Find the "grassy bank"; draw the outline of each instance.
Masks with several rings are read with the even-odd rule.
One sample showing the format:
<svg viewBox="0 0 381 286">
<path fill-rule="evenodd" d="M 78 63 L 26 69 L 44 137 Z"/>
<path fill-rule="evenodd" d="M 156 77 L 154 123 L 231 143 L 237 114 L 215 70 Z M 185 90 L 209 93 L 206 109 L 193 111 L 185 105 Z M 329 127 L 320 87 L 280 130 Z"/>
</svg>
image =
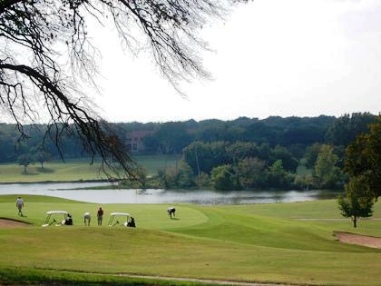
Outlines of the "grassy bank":
<svg viewBox="0 0 381 286">
<path fill-rule="evenodd" d="M 53 162 L 45 164 L 44 169 L 37 165 L 30 165 L 27 169 L 27 173 L 24 173 L 24 168 L 15 164 L 4 164 L 0 165 L 0 183 L 27 183 L 41 182 L 76 181 L 101 180 L 106 178 L 103 174 L 99 173 L 99 165 L 95 164 L 91 165 L 87 162 L 65 162 L 67 163 L 59 162 Z"/>
<path fill-rule="evenodd" d="M 84 159 L 82 160 L 73 160 L 50 162 L 45 162 L 43 169 L 40 164 L 31 164 L 26 169 L 26 174 L 24 171 L 24 166 L 21 166 L 16 163 L 0 164 L 0 183 L 17 183 L 21 182 L 26 183 L 43 182 L 82 181 L 103 180 L 107 178 L 104 174 L 99 172 L 100 164 L 98 161 L 90 165 L 90 159 Z M 176 157 L 172 156 L 157 156 L 136 156 L 132 158 L 137 164 L 145 169 L 148 175 L 152 175 L 157 174 L 157 170 L 176 167 Z"/>
<path fill-rule="evenodd" d="M 104 284 L 158 285 L 163 284 L 193 285 L 200 282 L 162 281 L 154 278 L 156 282 L 125 277 L 120 275 L 141 275 L 182 278 L 310 285 L 380 285 L 381 250 L 339 243 L 333 236 L 333 231 L 346 231 L 381 236 L 381 221 L 376 219 L 360 221 L 358 229 L 353 229 L 350 222 L 341 218 L 335 200 L 314 201 L 316 202 L 220 206 L 177 205 L 177 219 L 169 219 L 166 213 L 166 205 L 107 204 L 103 206 L 106 211 L 106 223 L 110 212 L 115 211 L 130 212 L 136 219 L 137 229 L 118 227 L 99 226 L 84 227 L 81 217 L 86 210 L 94 213 L 99 205 L 40 196 L 24 196 L 26 204 L 24 221 L 33 224 L 27 227 L 0 229 L 1 254 L 0 260 L 0 284 L 12 280 L 8 273 L 21 273 L 16 277 L 22 277 L 22 281 L 59 281 L 67 283 Z M 73 214 L 75 226 L 70 227 L 41 227 L 46 211 L 52 209 L 63 209 Z M 14 203 L 14 196 L 0 196 L 0 217 L 19 219 Z M 374 218 L 381 218 L 381 205 L 377 203 Z"/>
</svg>

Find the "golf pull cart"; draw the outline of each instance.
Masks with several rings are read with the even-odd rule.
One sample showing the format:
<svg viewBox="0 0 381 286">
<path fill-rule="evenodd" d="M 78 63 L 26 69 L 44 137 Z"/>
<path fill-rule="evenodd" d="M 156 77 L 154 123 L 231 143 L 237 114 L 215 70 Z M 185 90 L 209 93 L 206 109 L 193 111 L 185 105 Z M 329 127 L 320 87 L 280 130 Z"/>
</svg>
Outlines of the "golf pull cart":
<svg viewBox="0 0 381 286">
<path fill-rule="evenodd" d="M 135 223 L 134 219 L 129 213 L 119 212 L 112 212 L 110 215 L 110 220 L 109 218 L 108 226 L 113 226 L 120 225 L 126 227 L 135 227 Z"/>
<path fill-rule="evenodd" d="M 48 211 L 46 214 L 46 218 L 44 223 L 41 227 L 45 227 L 53 225 L 57 226 L 68 225 L 72 225 L 73 223 L 71 215 L 66 211 L 58 210 L 51 210 L 53 211 Z"/>
</svg>

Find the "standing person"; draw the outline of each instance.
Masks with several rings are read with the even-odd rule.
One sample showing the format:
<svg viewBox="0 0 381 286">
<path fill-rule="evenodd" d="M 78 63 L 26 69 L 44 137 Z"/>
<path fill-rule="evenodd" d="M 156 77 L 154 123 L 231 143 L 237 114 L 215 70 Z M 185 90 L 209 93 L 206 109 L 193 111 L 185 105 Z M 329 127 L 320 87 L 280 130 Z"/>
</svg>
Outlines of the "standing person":
<svg viewBox="0 0 381 286">
<path fill-rule="evenodd" d="M 89 212 L 85 212 L 83 218 L 84 216 L 84 222 L 85 226 L 90 226 L 91 218 L 91 216 Z"/>
<path fill-rule="evenodd" d="M 18 209 L 18 214 L 19 216 L 23 216 L 22 209 L 24 207 L 24 203 L 23 199 L 19 196 L 16 201 L 16 206 Z"/>
<path fill-rule="evenodd" d="M 97 214 L 98 226 L 101 226 L 102 224 L 104 211 L 103 211 L 102 207 L 99 207 L 98 212 L 97 210 Z"/>
</svg>

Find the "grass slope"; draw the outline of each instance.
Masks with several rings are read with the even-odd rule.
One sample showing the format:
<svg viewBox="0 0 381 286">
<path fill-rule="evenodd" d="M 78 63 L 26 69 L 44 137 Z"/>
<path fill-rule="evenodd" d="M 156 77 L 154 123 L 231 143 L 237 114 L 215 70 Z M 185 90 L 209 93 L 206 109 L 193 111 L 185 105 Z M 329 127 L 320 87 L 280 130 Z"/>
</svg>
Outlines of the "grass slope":
<svg viewBox="0 0 381 286">
<path fill-rule="evenodd" d="M 136 218 L 137 229 L 119 227 L 95 226 L 85 227 L 81 219 L 84 212 L 90 210 L 94 217 L 98 205 L 40 196 L 24 196 L 26 203 L 24 220 L 33 226 L 9 229 L 0 229 L 1 254 L 0 259 L 0 277 L 8 283 L 9 273 L 15 273 L 24 280 L 41 278 L 59 280 L 63 277 L 76 282 L 83 281 L 103 284 L 107 282 L 126 284 L 142 283 L 132 279 L 113 275 L 121 274 L 177 277 L 298 284 L 307 285 L 380 285 L 381 250 L 339 243 L 332 235 L 333 230 L 353 231 L 350 221 L 341 219 L 335 200 L 298 203 L 244 205 L 240 206 L 214 206 L 178 205 L 177 219 L 169 219 L 166 213 L 166 205 L 107 204 L 103 206 L 107 214 L 113 211 L 127 211 Z M 73 214 L 75 225 L 71 227 L 41 227 L 45 212 L 51 209 L 63 209 Z M 14 196 L 0 196 L 0 216 L 18 219 Z M 381 236 L 381 220 L 362 220 L 355 232 Z M 377 204 L 375 210 L 375 218 L 381 218 L 381 206 Z M 171 285 L 186 283 L 172 281 Z M 107 274 L 94 276 L 87 273 Z"/>
<path fill-rule="evenodd" d="M 71 160 L 51 162 L 46 162 L 43 169 L 39 163 L 32 164 L 27 167 L 27 173 L 24 173 L 24 166 L 21 166 L 16 163 L 10 164 L 0 164 L 0 183 L 16 183 L 20 182 L 27 183 L 53 181 L 51 182 L 66 181 L 101 180 L 107 179 L 105 175 L 99 172 L 100 164 L 96 161 L 92 165 L 90 159 L 76 160 Z M 158 156 L 136 156 L 132 158 L 137 164 L 145 169 L 148 175 L 153 175 L 158 173 L 156 171 L 167 168 L 175 168 L 177 157 L 173 156 Z"/>
<path fill-rule="evenodd" d="M 24 167 L 16 164 L 0 164 L 0 183 L 16 183 L 20 182 L 25 183 L 44 182 L 49 181 L 53 182 L 66 181 L 100 180 L 105 179 L 104 175 L 99 173 L 99 164 L 90 165 L 90 162 L 82 162 L 75 161 L 71 162 L 53 162 L 45 163 L 43 169 L 38 165 L 31 165 L 27 167 L 27 173 L 24 173 Z"/>
</svg>

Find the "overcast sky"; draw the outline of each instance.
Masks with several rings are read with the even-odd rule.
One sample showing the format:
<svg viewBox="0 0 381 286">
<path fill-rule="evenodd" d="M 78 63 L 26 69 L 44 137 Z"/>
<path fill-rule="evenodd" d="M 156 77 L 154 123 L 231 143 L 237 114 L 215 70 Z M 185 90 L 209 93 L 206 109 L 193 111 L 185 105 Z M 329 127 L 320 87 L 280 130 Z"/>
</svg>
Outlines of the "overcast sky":
<svg viewBox="0 0 381 286">
<path fill-rule="evenodd" d="M 252 3 L 240 6 L 223 22 L 215 22 L 202 32 L 203 37 L 216 52 L 204 53 L 204 65 L 212 73 L 213 81 L 196 82 L 182 86 L 189 98 L 184 98 L 172 88 L 154 67 L 150 59 L 142 56 L 135 58 L 127 52 L 123 53 L 118 42 L 109 31 L 99 31 L 97 41 L 103 58 L 99 65 L 101 76 L 97 81 L 101 88 L 101 94 L 96 96 L 95 102 L 102 108 L 101 112 L 104 118 L 113 122 L 158 122 L 211 119 L 232 120 L 242 116 L 262 119 L 271 116 L 310 116 L 329 115 L 340 116 L 347 113 L 360 112 L 369 112 L 379 115 L 381 100 L 381 0 L 256 0 Z"/>
</svg>

